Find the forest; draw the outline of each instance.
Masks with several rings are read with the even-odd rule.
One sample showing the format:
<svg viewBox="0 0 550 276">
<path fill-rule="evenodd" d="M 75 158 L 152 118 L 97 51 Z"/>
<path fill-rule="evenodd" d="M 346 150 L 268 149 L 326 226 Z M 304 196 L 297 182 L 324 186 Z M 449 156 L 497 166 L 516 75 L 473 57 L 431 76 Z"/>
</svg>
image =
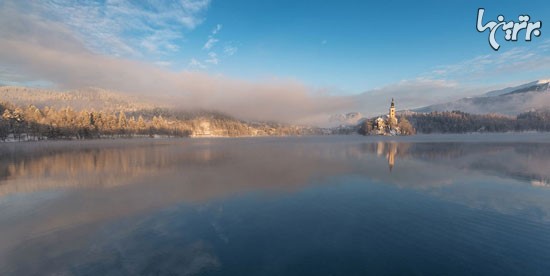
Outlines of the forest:
<svg viewBox="0 0 550 276">
<path fill-rule="evenodd" d="M 221 113 L 202 111 L 189 112 L 177 111 L 159 108 L 146 109 L 138 111 L 121 111 L 117 112 L 85 110 L 76 111 L 69 107 L 57 109 L 50 107 L 39 108 L 33 105 L 29 105 L 24 108 L 7 103 L 0 103 L 0 141 L 4 141 L 10 138 L 16 141 L 54 139 L 82 139 L 128 137 L 152 137 L 157 136 L 178 137 L 201 136 L 222 136 L 226 137 L 247 136 L 302 135 L 312 134 L 318 131 L 314 128 L 288 125 L 268 122 L 247 123 Z"/>
<path fill-rule="evenodd" d="M 512 132 L 535 131 L 545 132 L 550 131 L 550 110 L 542 110 L 540 111 L 531 111 L 520 114 L 516 116 L 508 116 L 497 114 L 470 114 L 459 111 L 420 113 L 414 113 L 406 115 L 406 117 L 414 127 L 418 133 L 460 133 L 483 132 Z"/>
</svg>

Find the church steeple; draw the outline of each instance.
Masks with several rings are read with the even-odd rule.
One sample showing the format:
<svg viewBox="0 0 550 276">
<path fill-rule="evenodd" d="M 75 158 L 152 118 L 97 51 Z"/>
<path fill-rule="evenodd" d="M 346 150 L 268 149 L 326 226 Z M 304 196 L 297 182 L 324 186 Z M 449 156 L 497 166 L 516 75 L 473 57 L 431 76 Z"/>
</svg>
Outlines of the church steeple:
<svg viewBox="0 0 550 276">
<path fill-rule="evenodd" d="M 389 111 L 389 116 L 388 120 L 390 124 L 395 125 L 397 124 L 397 119 L 395 115 L 395 105 L 393 97 L 392 99 Z"/>
</svg>

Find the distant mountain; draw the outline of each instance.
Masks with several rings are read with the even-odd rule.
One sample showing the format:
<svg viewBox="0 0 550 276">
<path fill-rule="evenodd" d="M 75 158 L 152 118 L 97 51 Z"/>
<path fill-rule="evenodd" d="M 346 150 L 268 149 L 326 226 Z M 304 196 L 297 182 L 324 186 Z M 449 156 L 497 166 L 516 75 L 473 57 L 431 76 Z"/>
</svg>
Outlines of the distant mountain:
<svg viewBox="0 0 550 276">
<path fill-rule="evenodd" d="M 363 120 L 363 116 L 361 113 L 357 112 L 349 112 L 351 113 L 343 114 L 338 114 L 332 115 L 329 119 L 329 123 L 333 125 L 335 124 L 338 125 L 356 125 L 362 118 Z"/>
<path fill-rule="evenodd" d="M 540 81 L 535 81 L 520 85 L 519 86 L 509 87 L 503 89 L 491 91 L 484 94 L 482 95 L 488 97 L 494 96 L 498 96 L 512 92 L 516 90 L 518 90 L 534 86 L 538 84 L 540 82 L 542 82 L 542 80 Z"/>
<path fill-rule="evenodd" d="M 104 89 L 91 87 L 82 89 L 67 91 L 58 91 L 25 87 L 3 86 L 0 89 L 0 102 L 7 102 L 21 106 L 34 105 L 39 108 L 52 107 L 57 109 L 69 107 L 75 110 L 92 109 L 106 111 L 123 111 L 127 112 L 145 109 L 151 109 L 158 106 L 136 98 L 132 96 Z"/>
<path fill-rule="evenodd" d="M 516 115 L 525 112 L 536 110 L 546 110 L 550 109 L 550 80 L 540 80 L 521 85 L 488 92 L 480 96 L 464 98 L 455 101 L 433 105 L 413 110 L 419 112 L 448 111 L 458 110 L 464 112 L 475 114 L 486 114 L 495 113 L 507 115 Z"/>
<path fill-rule="evenodd" d="M 535 83 L 531 85 L 529 85 L 521 86 L 516 89 L 502 95 L 518 94 L 532 92 L 548 92 L 549 90 L 549 86 L 550 80 L 540 80 Z"/>
</svg>

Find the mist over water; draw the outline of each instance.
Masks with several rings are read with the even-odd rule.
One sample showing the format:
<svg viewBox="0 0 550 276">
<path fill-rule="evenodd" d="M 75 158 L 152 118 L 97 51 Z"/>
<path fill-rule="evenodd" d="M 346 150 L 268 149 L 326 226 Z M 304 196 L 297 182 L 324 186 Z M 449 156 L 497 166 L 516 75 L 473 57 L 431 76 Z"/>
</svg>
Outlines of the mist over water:
<svg viewBox="0 0 550 276">
<path fill-rule="evenodd" d="M 550 140 L 548 134 L 522 135 L 440 135 L 390 138 L 349 136 L 343 137 L 134 140 L 0 144 L 0 274 L 5 275 L 290 275 L 385 275 L 391 274 L 468 275 L 544 275 L 550 268 Z"/>
</svg>

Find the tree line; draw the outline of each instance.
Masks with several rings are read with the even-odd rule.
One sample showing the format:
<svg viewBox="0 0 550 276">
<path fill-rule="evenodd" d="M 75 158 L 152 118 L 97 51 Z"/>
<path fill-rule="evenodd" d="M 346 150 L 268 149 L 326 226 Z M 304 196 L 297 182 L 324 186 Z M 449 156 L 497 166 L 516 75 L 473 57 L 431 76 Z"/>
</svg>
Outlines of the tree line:
<svg viewBox="0 0 550 276">
<path fill-rule="evenodd" d="M 189 126 L 165 119 L 161 116 L 154 116 L 146 119 L 142 115 L 127 117 L 124 111 L 116 112 L 88 111 L 84 110 L 78 112 L 69 107 L 58 109 L 47 107 L 40 109 L 33 105 L 23 108 L 4 103 L 0 107 L 0 140 L 5 140 L 10 136 L 17 140 L 67 139 L 86 139 L 104 137 L 115 137 L 139 135 L 164 135 L 182 137 L 191 135 Z"/>
<path fill-rule="evenodd" d="M 305 135 L 318 133 L 318 129 L 306 127 L 265 122 L 247 123 L 218 112 L 201 111 L 189 112 L 157 108 L 147 109 L 136 111 L 120 111 L 116 112 L 104 111 L 75 110 L 70 107 L 57 109 L 50 107 L 39 108 L 33 105 L 21 107 L 8 103 L 0 103 L 0 142 L 10 138 L 17 140 L 70 139 L 84 139 L 147 136 L 151 137 L 158 135 L 172 137 L 207 136 L 262 136 L 275 135 L 279 136 L 292 135 Z"/>
<path fill-rule="evenodd" d="M 246 123 L 221 113 L 201 111 L 195 112 L 187 112 L 156 108 L 137 111 L 121 111 L 117 112 L 101 111 L 75 110 L 69 107 L 57 109 L 49 107 L 39 108 L 33 105 L 21 107 L 8 103 L 0 103 L 0 142 L 9 138 L 17 140 L 70 139 L 89 139 L 107 137 L 124 137 L 161 135 L 170 137 L 207 136 L 257 136 L 280 135 L 310 135 L 327 134 L 325 130 L 313 127 L 303 127 L 272 123 Z M 415 133 L 448 133 L 534 131 L 550 131 L 550 111 L 530 111 L 514 117 L 495 114 L 478 115 L 457 111 L 448 112 L 414 113 L 402 115 L 396 128 L 401 135 L 411 135 Z M 365 135 L 376 133 L 376 119 L 365 119 L 358 126 L 338 129 L 330 129 L 330 134 L 344 134 L 359 133 Z"/>
<path fill-rule="evenodd" d="M 482 132 L 511 132 L 534 131 L 541 131 L 543 132 L 550 131 L 550 110 L 531 111 L 520 114 L 516 116 L 508 116 L 497 114 L 471 114 L 459 111 L 432 112 L 430 113 L 415 113 L 406 115 L 406 117 L 418 132 L 423 133 L 459 133 Z"/>
</svg>

